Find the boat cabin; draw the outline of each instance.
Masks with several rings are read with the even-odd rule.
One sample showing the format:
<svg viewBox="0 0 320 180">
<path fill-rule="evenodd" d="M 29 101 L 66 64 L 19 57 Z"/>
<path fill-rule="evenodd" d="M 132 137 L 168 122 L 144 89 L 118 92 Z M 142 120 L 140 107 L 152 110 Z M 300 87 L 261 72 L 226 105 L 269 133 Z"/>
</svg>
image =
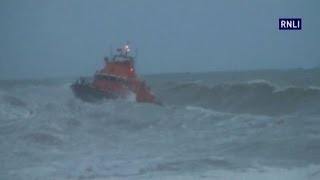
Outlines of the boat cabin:
<svg viewBox="0 0 320 180">
<path fill-rule="evenodd" d="M 129 54 L 130 50 L 128 45 L 125 45 L 124 48 L 118 48 L 117 51 L 119 54 L 114 55 L 112 58 L 113 59 L 110 59 L 107 57 L 104 58 L 105 62 L 105 67 L 98 73 L 103 74 L 111 75 L 120 76 L 124 78 L 135 78 L 136 76 L 136 74 L 134 64 L 134 59 L 131 55 L 130 57 Z"/>
</svg>

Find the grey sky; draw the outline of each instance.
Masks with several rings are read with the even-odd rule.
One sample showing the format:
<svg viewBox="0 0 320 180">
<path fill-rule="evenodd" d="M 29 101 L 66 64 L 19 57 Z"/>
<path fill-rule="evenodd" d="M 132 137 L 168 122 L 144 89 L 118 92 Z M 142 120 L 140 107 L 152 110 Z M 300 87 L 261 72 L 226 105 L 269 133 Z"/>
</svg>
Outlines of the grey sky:
<svg viewBox="0 0 320 180">
<path fill-rule="evenodd" d="M 239 1 L 192 0 L 50 0 L 0 0 L 0 79 L 11 78 L 38 77 L 52 77 L 90 75 L 103 66 L 103 57 L 109 54 L 110 43 L 114 48 L 129 40 L 134 48 L 138 48 L 139 54 L 137 61 L 137 68 L 140 73 L 183 72 L 250 69 L 263 68 L 281 68 L 312 67 L 320 65 L 320 10 L 320 0 L 275 0 L 267 1 L 259 0 L 255 1 L 243 0 Z M 278 31 L 278 17 L 301 17 L 303 22 L 302 31 Z"/>
</svg>

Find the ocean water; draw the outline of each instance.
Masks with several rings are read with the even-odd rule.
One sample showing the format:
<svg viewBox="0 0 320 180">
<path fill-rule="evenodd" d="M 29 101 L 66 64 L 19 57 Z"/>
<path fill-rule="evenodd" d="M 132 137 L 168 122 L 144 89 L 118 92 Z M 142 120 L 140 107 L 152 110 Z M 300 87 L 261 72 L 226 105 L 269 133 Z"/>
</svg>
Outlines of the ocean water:
<svg viewBox="0 0 320 180">
<path fill-rule="evenodd" d="M 143 76 L 164 106 L 136 103 L 130 98 L 126 100 L 106 100 L 95 103 L 86 103 L 74 97 L 70 89 L 73 79 L 13 80 L 0 80 L 0 179 L 152 179 L 199 179 L 234 180 L 316 180 L 320 179 L 320 69 L 275 70 L 230 72 L 167 74 Z"/>
</svg>

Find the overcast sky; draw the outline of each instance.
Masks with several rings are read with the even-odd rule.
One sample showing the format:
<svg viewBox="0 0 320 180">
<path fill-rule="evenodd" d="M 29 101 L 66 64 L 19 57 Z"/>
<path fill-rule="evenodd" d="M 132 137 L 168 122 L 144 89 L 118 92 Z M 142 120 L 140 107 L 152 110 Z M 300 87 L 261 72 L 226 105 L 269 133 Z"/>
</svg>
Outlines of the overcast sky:
<svg viewBox="0 0 320 180">
<path fill-rule="evenodd" d="M 122 45 L 128 39 L 131 43 L 133 49 L 138 48 L 137 68 L 139 73 L 192 72 L 204 71 L 282 68 L 295 68 L 299 67 L 308 68 L 320 65 L 320 0 L 314 0 L 259 0 L 255 1 L 243 0 L 120 0 L 0 0 L 0 79 L 12 78 L 53 77 L 91 75 L 104 65 L 103 57 L 109 54 L 110 44 L 114 47 Z M 302 18 L 302 31 L 278 31 L 278 21 L 279 17 L 295 17 Z"/>
</svg>

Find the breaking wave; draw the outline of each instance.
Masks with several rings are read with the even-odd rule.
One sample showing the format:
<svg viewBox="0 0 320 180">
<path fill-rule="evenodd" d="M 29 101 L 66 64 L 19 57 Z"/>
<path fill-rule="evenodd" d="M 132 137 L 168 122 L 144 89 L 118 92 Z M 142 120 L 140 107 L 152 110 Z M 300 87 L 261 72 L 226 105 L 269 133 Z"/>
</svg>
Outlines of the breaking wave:
<svg viewBox="0 0 320 180">
<path fill-rule="evenodd" d="M 320 86 L 301 87 L 293 86 L 278 86 L 269 81 L 260 79 L 244 82 L 226 83 L 212 84 L 197 80 L 184 82 L 174 81 L 168 81 L 157 84 L 158 89 L 154 89 L 156 94 L 163 103 L 169 105 L 181 105 L 186 106 L 191 105 L 210 109 L 223 112 L 256 114 L 267 115 L 296 114 L 319 114 L 320 110 Z M 54 80 L 46 81 L 42 80 L 30 81 L 16 81 L 0 82 L 0 104 L 6 103 L 7 105 L 19 107 L 27 106 L 30 101 L 44 100 L 43 97 L 56 94 L 57 98 L 71 98 L 73 96 L 69 88 L 70 84 L 67 80 Z M 134 94 L 129 96 L 128 101 L 133 103 L 134 99 Z"/>
<path fill-rule="evenodd" d="M 270 82 L 263 80 L 256 80 L 243 83 L 228 83 L 218 84 L 210 86 L 195 82 L 178 83 L 172 84 L 167 88 L 163 88 L 160 93 L 165 102 L 168 102 L 176 104 L 191 104 L 203 107 L 215 109 L 216 110 L 237 113 L 246 113 L 261 114 L 274 115 L 292 113 L 306 113 L 311 114 L 320 112 L 320 89 L 317 87 L 309 87 L 305 88 L 301 87 L 278 87 Z"/>
</svg>

